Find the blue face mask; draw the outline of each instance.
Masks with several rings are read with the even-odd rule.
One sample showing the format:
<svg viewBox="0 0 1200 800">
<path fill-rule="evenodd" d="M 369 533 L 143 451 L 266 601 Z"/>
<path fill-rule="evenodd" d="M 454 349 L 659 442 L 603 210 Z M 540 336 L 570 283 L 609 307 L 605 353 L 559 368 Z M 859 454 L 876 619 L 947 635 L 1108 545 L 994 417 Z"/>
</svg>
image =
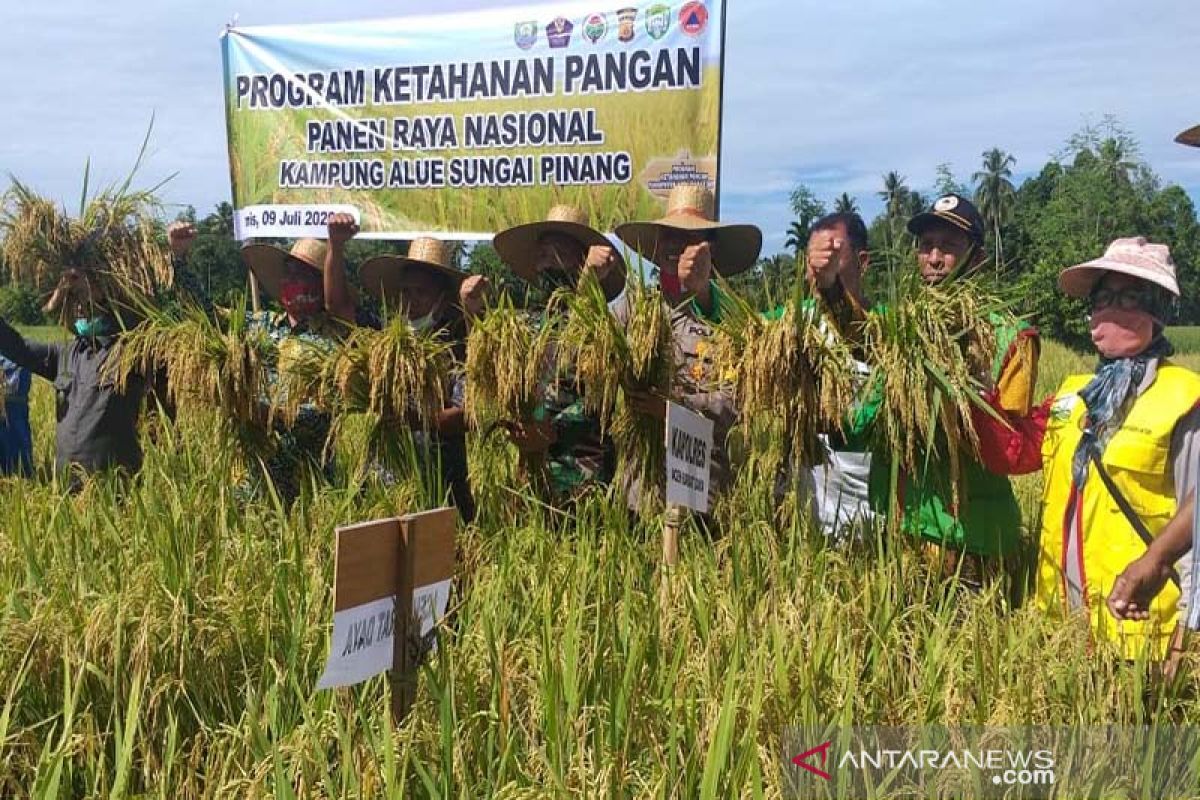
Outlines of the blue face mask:
<svg viewBox="0 0 1200 800">
<path fill-rule="evenodd" d="M 72 326 L 77 336 L 86 337 L 106 336 L 109 332 L 109 327 L 108 320 L 103 317 L 94 317 L 92 318 L 77 318 Z"/>
</svg>

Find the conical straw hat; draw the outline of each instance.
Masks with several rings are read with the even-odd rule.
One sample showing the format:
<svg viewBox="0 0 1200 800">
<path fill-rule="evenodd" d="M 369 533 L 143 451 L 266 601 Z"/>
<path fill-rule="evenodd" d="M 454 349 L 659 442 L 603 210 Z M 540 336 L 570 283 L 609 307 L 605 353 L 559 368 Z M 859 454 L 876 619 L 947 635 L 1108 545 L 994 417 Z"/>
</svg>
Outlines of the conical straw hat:
<svg viewBox="0 0 1200 800">
<path fill-rule="evenodd" d="M 519 225 L 497 233 L 493 239 L 493 246 L 506 265 L 521 278 L 531 282 L 536 279 L 535 263 L 537 258 L 538 240 L 544 234 L 554 232 L 566 235 L 576 240 L 585 250 L 592 246 L 611 246 L 611 242 L 601 233 L 590 226 L 588 214 L 576 206 L 561 204 L 552 207 L 543 221 Z M 623 260 L 620 265 L 621 274 L 625 275 Z"/>
<path fill-rule="evenodd" d="M 761 250 L 762 234 L 757 226 L 746 224 L 725 224 L 715 220 L 713 193 L 703 184 L 682 184 L 674 186 L 668 196 L 666 215 L 658 220 L 627 223 L 616 228 L 616 235 L 632 249 L 657 264 L 660 238 L 667 229 L 690 231 L 713 231 L 713 265 L 719 273 L 726 276 L 735 275 L 754 266 Z"/>
<path fill-rule="evenodd" d="M 365 261 L 360 270 L 360 276 L 364 289 L 391 306 L 396 305 L 400 294 L 400 280 L 405 270 L 412 268 L 423 269 L 449 278 L 455 288 L 465 279 L 466 274 L 452 265 L 452 249 L 450 243 L 430 237 L 422 237 L 412 241 L 406 256 L 387 255 L 377 256 Z"/>
<path fill-rule="evenodd" d="M 242 256 L 266 293 L 277 300 L 280 296 L 280 287 L 285 270 L 285 263 L 289 256 L 311 267 L 319 273 L 323 274 L 328 242 L 318 239 L 299 239 L 288 252 L 274 245 L 258 244 L 250 244 L 242 247 Z"/>
</svg>

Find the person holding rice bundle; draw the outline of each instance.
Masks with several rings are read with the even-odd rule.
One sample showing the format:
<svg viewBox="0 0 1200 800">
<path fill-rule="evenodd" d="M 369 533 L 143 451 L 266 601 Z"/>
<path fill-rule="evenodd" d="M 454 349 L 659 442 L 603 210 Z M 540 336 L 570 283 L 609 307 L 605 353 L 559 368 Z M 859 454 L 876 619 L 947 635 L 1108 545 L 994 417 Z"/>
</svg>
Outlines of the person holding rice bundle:
<svg viewBox="0 0 1200 800">
<path fill-rule="evenodd" d="M 120 388 L 101 374 L 123 331 L 137 323 L 137 315 L 130 308 L 136 302 L 160 302 L 170 295 L 164 291 L 138 299 L 132 296 L 138 290 L 126 276 L 115 269 L 114 260 L 153 257 L 156 245 L 144 238 L 144 230 L 116 225 L 113 217 L 97 215 L 99 227 L 87 231 L 83 222 L 62 217 L 47 228 L 60 230 L 61 241 L 44 240 L 37 247 L 42 251 L 55 253 L 56 266 L 63 268 L 43 312 L 58 316 L 73 337 L 66 343 L 45 344 L 29 341 L 0 318 L 0 355 L 29 372 L 52 382 L 56 392 L 56 470 L 64 473 L 76 468 L 87 474 L 112 468 L 135 474 L 140 469 L 143 456 L 138 433 L 140 415 L 146 388 L 146 376 L 134 375 Z M 181 295 L 197 291 L 199 284 L 184 272 L 175 271 L 171 283 L 173 293 Z M 168 239 L 173 245 L 178 237 L 178 228 L 168 230 Z M 40 201 L 31 195 L 23 199 L 27 209 Z M 106 195 L 96 200 L 117 204 Z M 149 265 L 139 263 L 138 267 L 149 270 Z"/>
<path fill-rule="evenodd" d="M 755 266 L 763 239 L 760 229 L 753 225 L 721 222 L 715 218 L 713 193 L 705 185 L 685 184 L 673 187 L 668 197 L 666 216 L 652 221 L 626 223 L 616 228 L 616 235 L 637 253 L 658 266 L 661 292 L 672 309 L 671 322 L 675 352 L 676 375 L 669 398 L 714 421 L 714 447 L 711 456 L 710 509 L 716 495 L 728 487 L 731 476 L 725 441 L 738 416 L 731 392 L 721 385 L 712 362 L 709 341 L 715 324 L 721 320 L 723 299 L 713 273 L 729 278 Z M 645 393 L 627 392 L 638 412 L 665 420 L 667 397 Z M 682 509 L 668 508 L 668 526 L 680 522 Z"/>
<path fill-rule="evenodd" d="M 509 436 L 521 452 L 525 470 L 533 473 L 541 488 L 556 504 L 568 502 L 592 488 L 607 486 L 612 480 L 615 467 L 615 454 L 611 440 L 602 434 L 600 420 L 585 407 L 582 388 L 569 369 L 556 380 L 544 381 L 541 398 L 529 419 L 508 420 Z M 552 293 L 555 289 L 574 289 L 584 268 L 594 271 L 609 302 L 617 299 L 625 287 L 625 264 L 604 235 L 592 227 L 585 212 L 570 205 L 557 205 L 550 209 L 545 220 L 519 225 L 497 233 L 492 243 L 499 256 L 516 275 L 535 287 Z M 469 321 L 483 314 L 483 294 L 488 285 L 482 276 L 471 276 L 461 285 L 461 302 Z M 541 324 L 548 309 L 535 309 L 535 321 Z"/>
<path fill-rule="evenodd" d="M 406 256 L 387 255 L 374 257 L 364 262 L 359 272 L 364 289 L 378 300 L 385 310 L 403 312 L 415 330 L 433 332 L 452 344 L 455 361 L 465 362 L 465 326 L 462 314 L 456 303 L 465 274 L 451 265 L 451 249 L 448 243 L 432 238 L 418 238 L 411 243 Z M 475 518 L 475 505 L 468 474 L 464 404 L 464 378 L 457 374 L 448 388 L 446 408 L 437 416 L 432 455 L 436 458 L 442 484 L 450 490 L 451 497 L 464 522 L 469 523 Z"/>
<path fill-rule="evenodd" d="M 1019 506 L 1003 468 L 990 465 L 985 446 L 982 462 L 967 452 L 928 459 L 924 468 L 900 476 L 895 510 L 901 519 L 891 521 L 902 531 L 925 540 L 944 577 L 956 576 L 964 586 L 978 589 L 1002 575 L 1003 559 L 1015 556 L 1019 543 L 1021 520 Z M 926 286 L 939 286 L 971 277 L 985 263 L 983 221 L 973 203 L 959 195 L 950 194 L 937 199 L 929 210 L 910 219 L 907 228 L 917 238 L 918 268 Z M 1036 330 L 1026 323 L 992 315 L 985 321 L 995 332 L 995 354 L 988 374 L 977 376 L 988 388 L 984 399 L 1006 418 L 1021 419 L 1030 413 L 1036 381 L 1039 346 Z M 891 464 L 894 453 L 877 451 L 873 454 L 868 492 L 874 513 L 885 516 L 893 511 Z M 852 438 L 863 436 L 876 424 L 880 406 L 867 393 L 846 430 Z"/>
<path fill-rule="evenodd" d="M 1174 350 L 1164 333 L 1163 316 L 1179 292 L 1175 268 L 1167 246 L 1138 237 L 1114 240 L 1100 258 L 1065 269 L 1058 278 L 1062 292 L 1089 301 L 1091 335 L 1100 359 L 1094 374 L 1070 376 L 1041 408 L 1010 431 L 995 425 L 983 427 L 983 436 L 997 444 L 989 450 L 1003 453 L 1010 472 L 1019 473 L 1044 468 L 1044 485 L 1036 602 L 1045 611 L 1087 614 L 1097 637 L 1116 643 L 1124 658 L 1134 659 L 1144 652 L 1154 659 L 1164 659 L 1175 628 L 1180 597 L 1190 584 L 1189 560 L 1179 562 L 1179 575 L 1154 598 L 1130 605 L 1127 586 L 1136 582 L 1137 567 L 1121 581 L 1122 570 L 1131 562 L 1155 566 L 1164 583 L 1181 551 L 1170 545 L 1192 530 L 1192 503 L 1200 460 L 1200 376 L 1172 361 Z M 1105 614 L 1105 598 L 1111 597 L 1119 620 L 1116 624 Z"/>
<path fill-rule="evenodd" d="M 328 221 L 328 241 L 301 238 L 288 251 L 274 245 L 252 243 L 242 247 L 242 255 L 250 271 L 266 294 L 280 303 L 282 311 L 248 312 L 248 322 L 278 344 L 293 338 L 319 343 L 343 337 L 353 324 L 378 327 L 378 319 L 355 302 L 345 278 L 345 244 L 357 233 L 358 225 L 350 214 L 333 214 Z M 266 461 L 267 474 L 286 504 L 299 495 L 301 473 L 312 470 L 328 476 L 333 465 L 323 456 L 331 424 L 330 416 L 309 404 L 304 404 L 290 424 L 275 423 L 277 438 Z M 175 252 L 176 262 L 183 263 L 193 236 L 189 229 Z M 212 307 L 205 296 L 199 303 L 204 307 Z"/>
</svg>

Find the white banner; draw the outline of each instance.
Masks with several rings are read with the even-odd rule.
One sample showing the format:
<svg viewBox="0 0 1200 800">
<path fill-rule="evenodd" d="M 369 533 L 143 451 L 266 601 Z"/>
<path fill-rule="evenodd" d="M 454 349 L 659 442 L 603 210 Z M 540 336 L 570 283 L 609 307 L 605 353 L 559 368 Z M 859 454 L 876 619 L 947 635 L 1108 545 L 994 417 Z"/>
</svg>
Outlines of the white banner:
<svg viewBox="0 0 1200 800">
<path fill-rule="evenodd" d="M 687 507 L 705 514 L 709 508 L 708 502 L 711 466 L 710 459 L 713 443 L 713 422 L 685 407 L 668 402 L 667 407 L 666 432 L 666 504 Z"/>
<path fill-rule="evenodd" d="M 326 238 L 328 218 L 336 213 L 351 214 L 357 223 L 361 223 L 361 214 L 356 206 L 345 204 L 271 204 L 250 206 L 234 211 L 234 236 L 240 241 L 257 237 L 302 238 Z"/>
<path fill-rule="evenodd" d="M 394 645 L 394 616 L 395 596 L 353 607 L 334 614 L 334 623 L 329 656 L 325 669 L 317 684 L 317 689 L 354 685 L 390 669 L 393 665 Z M 413 611 L 419 622 L 420 637 L 426 638 L 446 612 L 452 582 L 449 579 L 417 588 L 413 594 Z"/>
</svg>

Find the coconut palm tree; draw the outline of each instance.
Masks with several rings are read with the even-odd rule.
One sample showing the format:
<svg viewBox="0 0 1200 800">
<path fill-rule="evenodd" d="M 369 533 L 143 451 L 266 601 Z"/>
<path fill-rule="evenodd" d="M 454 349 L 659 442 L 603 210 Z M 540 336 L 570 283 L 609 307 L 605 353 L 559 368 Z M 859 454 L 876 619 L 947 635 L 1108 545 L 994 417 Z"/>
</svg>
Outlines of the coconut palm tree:
<svg viewBox="0 0 1200 800">
<path fill-rule="evenodd" d="M 798 221 L 793 221 L 789 225 L 785 242 L 785 247 L 793 251 L 798 259 L 800 252 L 806 248 L 810 237 L 811 233 L 807 226 Z"/>
<path fill-rule="evenodd" d="M 998 269 L 1003 265 L 1003 248 L 1001 228 L 1011 220 L 1016 198 L 1016 190 L 1010 179 L 1012 175 L 1012 167 L 1016 162 L 1015 157 L 996 147 L 982 153 L 982 169 L 974 173 L 972 179 L 976 184 L 975 202 L 984 221 L 993 234 L 995 251 L 995 263 Z"/>
<path fill-rule="evenodd" d="M 906 178 L 895 171 L 891 171 L 883 176 L 884 188 L 878 195 L 884 202 L 886 215 L 889 220 L 893 221 L 903 216 L 909 191 L 905 182 Z"/>
<path fill-rule="evenodd" d="M 837 213 L 857 213 L 859 209 L 854 198 L 850 197 L 847 193 L 843 192 L 834 202 L 834 211 Z"/>
</svg>

